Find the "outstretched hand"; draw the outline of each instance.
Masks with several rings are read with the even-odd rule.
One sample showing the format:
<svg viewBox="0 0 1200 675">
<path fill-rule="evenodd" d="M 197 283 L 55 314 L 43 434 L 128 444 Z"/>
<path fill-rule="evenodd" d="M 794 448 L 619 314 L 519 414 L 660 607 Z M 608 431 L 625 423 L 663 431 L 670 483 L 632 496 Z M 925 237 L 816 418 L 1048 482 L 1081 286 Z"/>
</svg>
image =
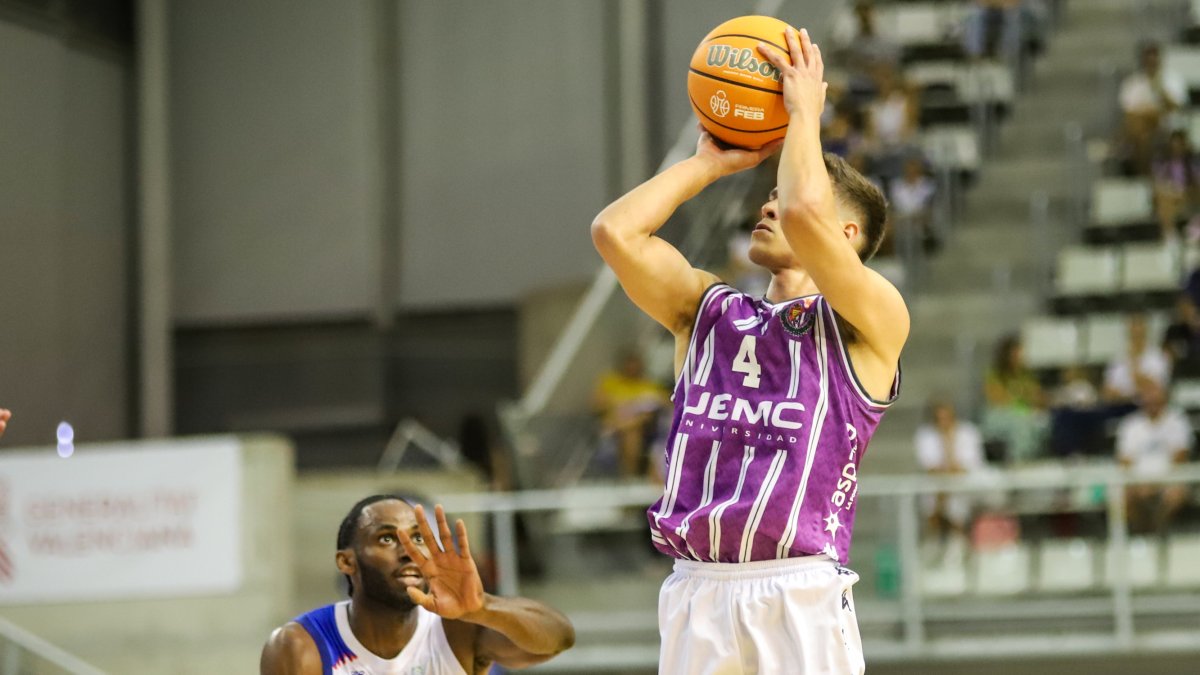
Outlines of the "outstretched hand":
<svg viewBox="0 0 1200 675">
<path fill-rule="evenodd" d="M 789 115 L 804 114 L 819 117 L 823 111 L 828 84 L 824 80 L 824 63 L 819 47 L 812 42 L 806 29 L 801 29 L 798 36 L 792 28 L 785 30 L 785 37 L 790 53 L 790 57 L 762 42 L 758 44 L 758 52 L 778 69 L 782 77 L 784 103 Z"/>
<path fill-rule="evenodd" d="M 435 515 L 440 537 L 435 537 L 430 528 L 423 505 L 418 505 L 414 508 L 420 533 L 428 544 L 430 553 L 427 557 L 414 544 L 406 532 L 400 530 L 399 538 L 408 555 L 418 567 L 428 583 L 428 594 L 412 586 L 406 590 L 414 603 L 446 619 L 457 619 L 466 614 L 483 609 L 485 595 L 482 581 L 475 563 L 470 554 L 469 545 L 465 524 L 460 518 L 455 524 L 458 542 L 457 550 L 441 504 L 435 507 Z M 436 545 L 440 538 L 441 547 Z"/>
</svg>

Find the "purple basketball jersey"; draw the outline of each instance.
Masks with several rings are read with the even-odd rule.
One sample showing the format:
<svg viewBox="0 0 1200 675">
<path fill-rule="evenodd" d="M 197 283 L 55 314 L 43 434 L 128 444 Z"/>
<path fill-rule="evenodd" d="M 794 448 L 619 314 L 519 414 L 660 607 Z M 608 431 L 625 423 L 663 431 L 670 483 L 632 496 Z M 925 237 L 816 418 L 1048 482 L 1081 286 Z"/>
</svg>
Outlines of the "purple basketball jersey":
<svg viewBox="0 0 1200 675">
<path fill-rule="evenodd" d="M 739 292 L 724 284 L 715 284 L 702 296 L 683 368 L 674 393 L 674 416 L 666 447 L 666 481 L 663 497 L 648 510 L 653 542 L 660 551 L 679 558 L 712 562 L 743 562 L 822 554 L 847 563 L 856 503 L 858 467 L 873 432 L 899 390 L 899 371 L 888 402 L 873 401 L 856 380 L 831 307 L 819 294 L 775 304 Z"/>
</svg>

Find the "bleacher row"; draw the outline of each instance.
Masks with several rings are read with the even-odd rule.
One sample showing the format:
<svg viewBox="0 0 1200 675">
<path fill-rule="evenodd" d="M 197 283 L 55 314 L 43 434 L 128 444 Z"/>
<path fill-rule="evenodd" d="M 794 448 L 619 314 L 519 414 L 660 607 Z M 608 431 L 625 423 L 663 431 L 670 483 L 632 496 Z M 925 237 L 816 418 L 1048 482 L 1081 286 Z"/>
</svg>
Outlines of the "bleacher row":
<svg viewBox="0 0 1200 675">
<path fill-rule="evenodd" d="M 1013 596 L 1029 593 L 1083 593 L 1108 590 L 1113 587 L 1118 550 L 1103 543 L 1081 538 L 1048 539 L 1036 544 L 1022 542 L 996 549 L 974 551 L 969 564 L 944 564 L 931 568 L 922 576 L 922 592 L 929 596 Z M 1192 589 L 1200 587 L 1200 567 L 1194 563 L 1200 556 L 1200 535 L 1176 535 L 1166 541 L 1137 537 L 1131 539 L 1125 551 L 1131 587 L 1136 590 L 1153 590 Z"/>
<path fill-rule="evenodd" d="M 1196 254 L 1178 242 L 1159 241 L 1159 229 L 1154 223 L 1152 188 L 1148 179 L 1102 178 L 1092 188 L 1090 218 L 1082 237 L 1087 243 L 1068 245 L 1059 251 L 1055 268 L 1053 292 L 1050 303 L 1053 314 L 1026 319 L 1021 330 L 1027 363 L 1038 370 L 1076 365 L 1100 365 L 1119 355 L 1124 348 L 1125 322 L 1122 312 L 1145 312 L 1150 318 L 1151 335 L 1161 336 L 1168 323 L 1168 311 L 1180 291 L 1185 273 L 1196 265 Z"/>
<path fill-rule="evenodd" d="M 922 90 L 918 143 L 934 167 L 948 169 L 971 180 L 981 165 L 983 140 L 980 113 L 984 108 L 998 119 L 1010 109 L 1017 88 L 1011 70 L 1003 64 L 983 62 L 971 63 L 965 59 L 959 39 L 962 24 L 971 8 L 971 3 L 964 0 L 938 2 L 908 2 L 878 3 L 876 13 L 879 26 L 886 26 L 887 37 L 900 47 L 905 79 Z M 848 14 L 840 20 L 852 21 Z"/>
</svg>

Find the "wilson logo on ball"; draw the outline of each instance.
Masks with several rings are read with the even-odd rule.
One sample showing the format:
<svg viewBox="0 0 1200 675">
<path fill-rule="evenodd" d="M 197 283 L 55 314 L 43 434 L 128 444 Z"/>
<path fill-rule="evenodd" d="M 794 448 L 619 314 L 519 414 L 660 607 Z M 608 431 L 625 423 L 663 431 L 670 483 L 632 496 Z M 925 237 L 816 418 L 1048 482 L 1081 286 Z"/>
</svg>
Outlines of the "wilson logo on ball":
<svg viewBox="0 0 1200 675">
<path fill-rule="evenodd" d="M 776 82 L 781 81 L 781 72 L 768 61 L 755 58 L 753 50 L 746 48 L 737 49 L 725 44 L 717 44 L 708 46 L 706 61 L 708 66 L 717 67 L 726 67 L 772 78 Z"/>
<path fill-rule="evenodd" d="M 710 99 L 710 107 L 715 115 L 721 117 L 725 117 L 728 113 L 730 109 L 730 105 L 726 93 L 722 90 L 718 90 Z"/>
</svg>

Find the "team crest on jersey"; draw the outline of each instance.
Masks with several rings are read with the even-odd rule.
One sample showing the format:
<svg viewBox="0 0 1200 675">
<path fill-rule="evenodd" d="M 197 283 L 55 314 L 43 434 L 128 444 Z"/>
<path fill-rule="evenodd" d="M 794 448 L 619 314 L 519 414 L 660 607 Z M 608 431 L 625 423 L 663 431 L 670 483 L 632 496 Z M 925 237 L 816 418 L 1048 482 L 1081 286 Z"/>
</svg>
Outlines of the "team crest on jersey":
<svg viewBox="0 0 1200 675">
<path fill-rule="evenodd" d="M 808 333 L 811 329 L 814 322 L 814 314 L 808 311 L 813 305 L 814 299 L 802 299 L 788 307 L 780 313 L 781 322 L 787 331 L 791 334 L 798 337 Z"/>
</svg>

